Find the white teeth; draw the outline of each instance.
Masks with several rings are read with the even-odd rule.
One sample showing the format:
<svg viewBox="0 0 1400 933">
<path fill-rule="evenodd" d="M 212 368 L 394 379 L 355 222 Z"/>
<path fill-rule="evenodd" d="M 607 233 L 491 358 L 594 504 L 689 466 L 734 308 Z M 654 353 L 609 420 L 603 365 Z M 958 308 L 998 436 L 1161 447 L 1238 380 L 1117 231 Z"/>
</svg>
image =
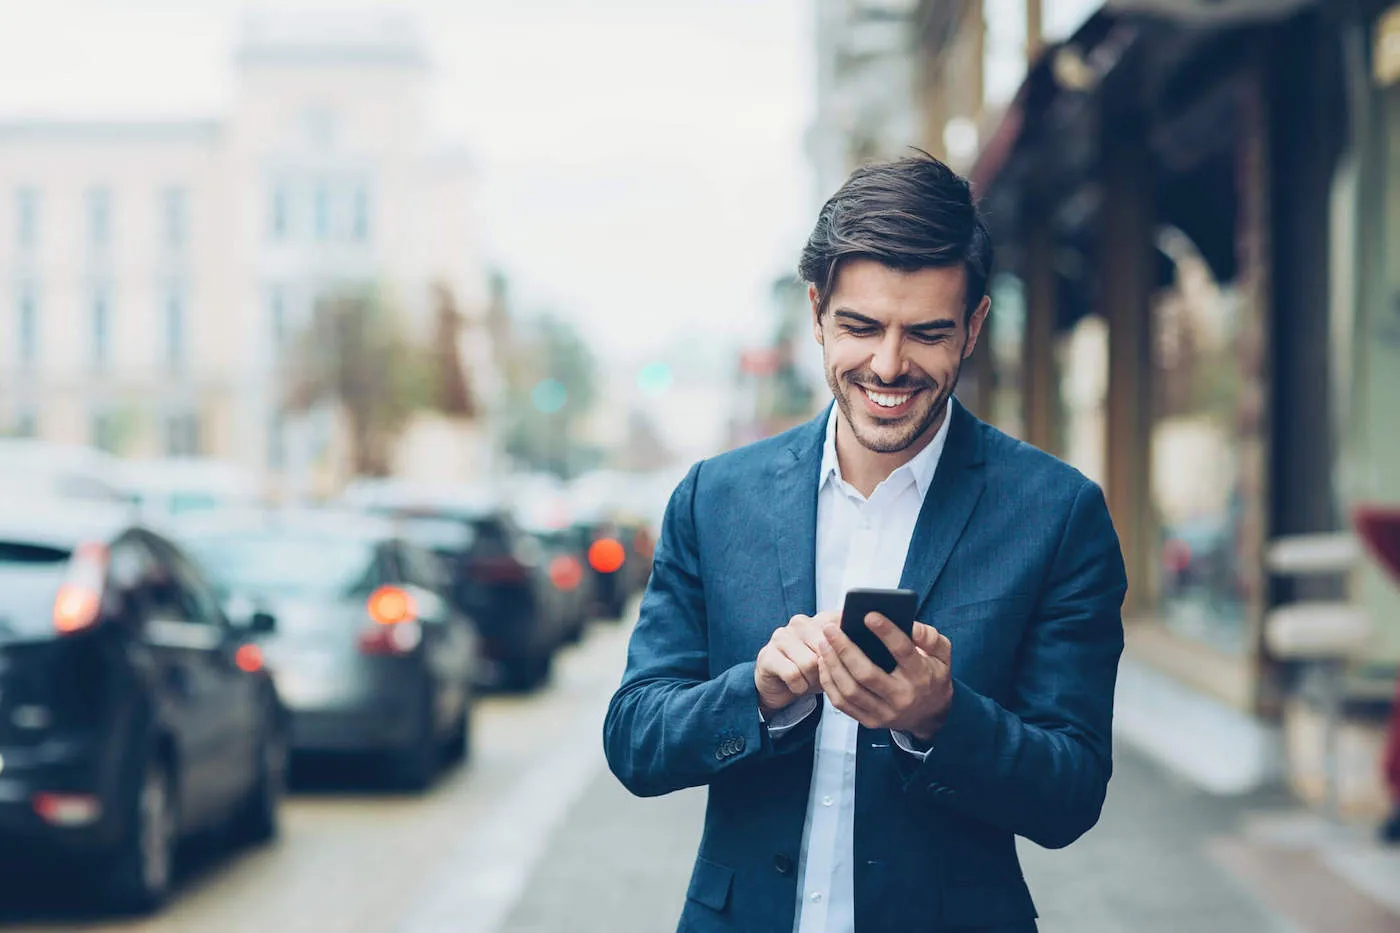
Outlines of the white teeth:
<svg viewBox="0 0 1400 933">
<path fill-rule="evenodd" d="M 904 403 L 910 397 L 907 395 L 893 395 L 875 392 L 867 389 L 866 393 L 876 404 L 882 407 L 892 408 Z"/>
</svg>

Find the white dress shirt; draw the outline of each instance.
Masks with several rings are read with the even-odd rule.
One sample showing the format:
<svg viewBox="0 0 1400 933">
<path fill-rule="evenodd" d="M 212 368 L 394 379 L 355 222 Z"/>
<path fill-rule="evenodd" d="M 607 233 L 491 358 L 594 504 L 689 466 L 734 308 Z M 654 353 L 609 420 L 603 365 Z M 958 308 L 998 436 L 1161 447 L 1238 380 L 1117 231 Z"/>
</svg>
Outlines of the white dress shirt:
<svg viewBox="0 0 1400 933">
<path fill-rule="evenodd" d="M 868 500 L 842 478 L 836 452 L 837 411 L 834 405 L 827 426 L 819 483 L 815 576 L 819 611 L 841 612 L 846 591 L 856 588 L 898 588 L 917 517 L 945 446 L 950 419 L 946 417 L 931 443 L 907 464 L 896 469 L 875 489 Z M 798 872 L 798 895 L 794 933 L 855 933 L 853 851 L 858 723 L 822 697 L 823 710 L 815 742 L 814 764 Z M 817 697 L 809 697 L 769 717 L 768 730 L 775 740 L 816 710 Z M 921 757 L 927 753 L 914 750 L 908 735 L 894 733 L 895 743 L 907 753 Z"/>
</svg>

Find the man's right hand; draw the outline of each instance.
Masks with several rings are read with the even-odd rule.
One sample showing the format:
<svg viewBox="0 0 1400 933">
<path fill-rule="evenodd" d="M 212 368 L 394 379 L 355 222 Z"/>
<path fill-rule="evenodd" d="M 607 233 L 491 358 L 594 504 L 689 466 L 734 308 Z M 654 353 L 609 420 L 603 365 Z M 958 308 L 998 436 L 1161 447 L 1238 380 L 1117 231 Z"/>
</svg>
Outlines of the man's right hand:
<svg viewBox="0 0 1400 933">
<path fill-rule="evenodd" d="M 822 689 L 818 668 L 818 655 L 825 625 L 832 622 L 839 624 L 840 614 L 827 612 L 814 616 L 796 615 L 785 626 L 775 630 L 769 641 L 758 653 L 754 675 L 762 714 L 766 717 L 788 706 L 802 697 L 820 693 Z"/>
</svg>

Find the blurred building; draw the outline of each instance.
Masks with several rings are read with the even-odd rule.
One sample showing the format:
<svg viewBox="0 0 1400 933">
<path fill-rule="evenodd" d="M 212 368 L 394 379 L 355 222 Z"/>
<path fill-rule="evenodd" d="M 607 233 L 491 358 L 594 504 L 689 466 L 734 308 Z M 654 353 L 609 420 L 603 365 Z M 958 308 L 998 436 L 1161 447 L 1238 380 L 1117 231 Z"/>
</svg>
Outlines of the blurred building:
<svg viewBox="0 0 1400 933">
<path fill-rule="evenodd" d="M 203 454 L 233 459 L 274 476 L 309 477 L 332 464 L 337 421 L 329 412 L 293 417 L 281 405 L 284 368 L 297 365 L 292 350 L 319 297 L 348 286 L 373 285 L 384 291 L 420 337 L 430 332 L 434 284 L 443 283 L 468 315 L 484 310 L 485 285 L 471 212 L 470 170 L 462 156 L 436 149 L 424 116 L 430 70 L 410 23 L 396 16 L 305 18 L 276 15 L 248 19 L 237 50 L 235 93 L 227 112 L 204 120 L 154 122 L 54 122 L 27 120 L 0 124 L 0 263 L 6 339 L 0 357 L 0 426 L 19 434 L 93 445 L 130 455 Z M 492 380 L 490 346 L 463 339 L 473 378 Z"/>
</svg>

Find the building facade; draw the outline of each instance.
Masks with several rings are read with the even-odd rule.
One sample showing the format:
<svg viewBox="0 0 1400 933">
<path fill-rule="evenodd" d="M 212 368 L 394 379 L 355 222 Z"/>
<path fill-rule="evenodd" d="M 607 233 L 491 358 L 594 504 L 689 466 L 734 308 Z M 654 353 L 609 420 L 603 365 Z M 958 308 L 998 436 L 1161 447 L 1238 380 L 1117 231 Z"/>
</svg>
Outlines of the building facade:
<svg viewBox="0 0 1400 933">
<path fill-rule="evenodd" d="M 431 71 L 411 23 L 395 17 L 329 23 L 276 16 L 248 19 L 235 55 L 235 93 L 227 111 L 211 120 L 149 123 L 11 121 L 0 126 L 0 266 L 6 339 L 0 346 L 0 425 L 13 433 L 97 446 L 131 456 L 202 454 L 235 460 L 267 476 L 307 478 L 336 448 L 336 419 L 328 412 L 294 415 L 283 404 L 284 378 L 317 300 L 340 289 L 373 286 L 398 310 L 413 333 L 426 338 L 432 319 L 434 286 L 447 286 L 467 316 L 485 312 L 485 278 L 471 212 L 471 174 L 464 158 L 435 146 L 424 109 Z M 485 383 L 492 381 L 490 346 L 463 340 L 468 371 Z"/>
</svg>

